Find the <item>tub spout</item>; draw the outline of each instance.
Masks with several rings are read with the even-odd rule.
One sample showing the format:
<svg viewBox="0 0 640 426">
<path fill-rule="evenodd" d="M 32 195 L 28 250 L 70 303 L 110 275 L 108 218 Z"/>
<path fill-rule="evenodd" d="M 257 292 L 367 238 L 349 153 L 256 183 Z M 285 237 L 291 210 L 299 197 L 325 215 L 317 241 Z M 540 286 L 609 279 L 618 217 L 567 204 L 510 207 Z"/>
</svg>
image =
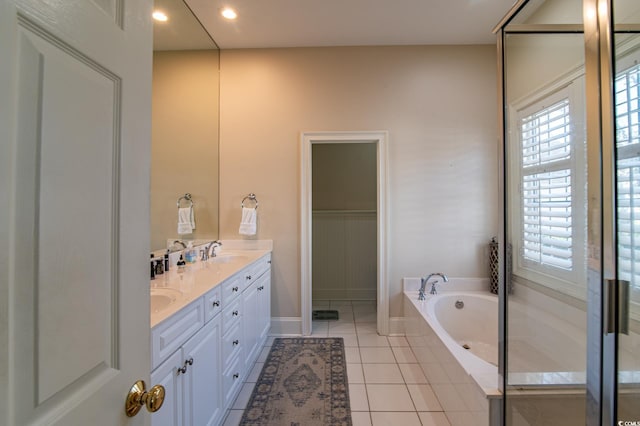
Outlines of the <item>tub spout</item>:
<svg viewBox="0 0 640 426">
<path fill-rule="evenodd" d="M 441 273 L 431 273 L 425 278 L 421 278 L 421 287 L 419 291 L 419 295 L 418 300 L 425 300 L 425 290 L 426 286 L 431 278 L 435 276 L 438 276 L 442 278 L 443 282 L 448 282 L 448 278 L 445 274 Z M 438 280 L 431 281 L 430 295 L 436 295 L 437 291 L 435 285 L 435 284 L 439 282 Z"/>
</svg>

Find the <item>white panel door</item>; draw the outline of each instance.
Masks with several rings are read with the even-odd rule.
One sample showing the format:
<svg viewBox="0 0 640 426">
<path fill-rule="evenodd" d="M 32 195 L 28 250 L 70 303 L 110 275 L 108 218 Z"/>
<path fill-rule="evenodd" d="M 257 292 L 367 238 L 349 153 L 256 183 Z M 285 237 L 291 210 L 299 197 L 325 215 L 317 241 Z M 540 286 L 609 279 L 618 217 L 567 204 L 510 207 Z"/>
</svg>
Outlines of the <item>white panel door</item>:
<svg viewBox="0 0 640 426">
<path fill-rule="evenodd" d="M 130 421 L 124 414 L 124 403 L 129 387 L 140 378 L 149 383 L 149 312 L 148 267 L 149 237 L 149 167 L 152 30 L 150 17 L 152 0 L 97 0 L 1 0 L 0 5 L 0 168 L 1 194 L 0 233 L 5 248 L 0 252 L 0 405 L 0 424 L 107 425 L 148 423 L 149 415 L 145 412 Z"/>
</svg>

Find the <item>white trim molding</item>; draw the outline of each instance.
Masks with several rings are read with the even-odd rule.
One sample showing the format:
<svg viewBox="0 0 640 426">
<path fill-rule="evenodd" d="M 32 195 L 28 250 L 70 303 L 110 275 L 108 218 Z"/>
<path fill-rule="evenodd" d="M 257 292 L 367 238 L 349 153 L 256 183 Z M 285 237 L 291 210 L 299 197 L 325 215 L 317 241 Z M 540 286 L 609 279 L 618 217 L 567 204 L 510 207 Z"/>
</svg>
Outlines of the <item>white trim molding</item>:
<svg viewBox="0 0 640 426">
<path fill-rule="evenodd" d="M 310 335 L 312 331 L 312 195 L 312 144 L 329 143 L 375 143 L 377 148 L 377 275 L 377 330 L 380 335 L 389 335 L 389 292 L 387 258 L 387 237 L 386 233 L 388 228 L 387 197 L 388 186 L 387 181 L 387 147 L 389 135 L 387 131 L 355 131 L 353 132 L 302 132 L 301 137 L 301 253 L 301 303 L 302 335 Z"/>
<path fill-rule="evenodd" d="M 389 331 L 388 336 L 405 336 L 405 326 L 404 317 L 389 317 Z"/>
<path fill-rule="evenodd" d="M 273 336 L 301 336 L 301 317 L 271 317 L 271 326 L 269 334 Z"/>
</svg>

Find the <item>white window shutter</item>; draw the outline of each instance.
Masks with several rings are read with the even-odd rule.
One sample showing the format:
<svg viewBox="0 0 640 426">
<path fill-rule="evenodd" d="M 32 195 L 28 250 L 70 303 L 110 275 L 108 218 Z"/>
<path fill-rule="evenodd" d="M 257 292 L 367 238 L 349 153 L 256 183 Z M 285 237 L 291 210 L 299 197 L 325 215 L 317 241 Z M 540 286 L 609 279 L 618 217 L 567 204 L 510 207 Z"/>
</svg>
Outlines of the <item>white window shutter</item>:
<svg viewBox="0 0 640 426">
<path fill-rule="evenodd" d="M 569 271 L 573 269 L 572 214 L 571 119 L 568 99 L 563 99 L 549 106 L 545 106 L 531 114 L 521 118 L 520 127 L 522 154 L 522 181 L 522 230 L 523 257 L 528 261 L 536 264 L 558 268 Z"/>
<path fill-rule="evenodd" d="M 640 293 L 640 105 L 640 65 L 635 65 L 617 74 L 615 83 L 617 167 L 617 204 L 618 272 L 619 278 L 630 281 L 634 293 Z M 640 297 L 636 296 L 634 301 L 639 302 Z"/>
</svg>

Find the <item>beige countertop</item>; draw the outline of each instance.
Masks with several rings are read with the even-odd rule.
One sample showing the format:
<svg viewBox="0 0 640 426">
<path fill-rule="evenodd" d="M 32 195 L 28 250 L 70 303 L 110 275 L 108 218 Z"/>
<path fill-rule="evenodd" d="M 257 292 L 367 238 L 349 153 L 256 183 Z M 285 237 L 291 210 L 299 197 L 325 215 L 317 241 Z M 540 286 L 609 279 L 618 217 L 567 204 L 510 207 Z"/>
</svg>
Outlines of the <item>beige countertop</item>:
<svg viewBox="0 0 640 426">
<path fill-rule="evenodd" d="M 220 250 L 218 256 L 205 261 L 199 260 L 195 263 L 186 265 L 184 272 L 180 273 L 177 266 L 172 266 L 168 272 L 156 276 L 154 280 L 150 280 L 151 293 L 160 292 L 177 296 L 175 301 L 163 309 L 154 312 L 152 305 L 150 315 L 150 328 L 154 327 L 223 282 L 255 261 L 268 254 L 272 251 L 267 249 L 234 250 Z"/>
</svg>

